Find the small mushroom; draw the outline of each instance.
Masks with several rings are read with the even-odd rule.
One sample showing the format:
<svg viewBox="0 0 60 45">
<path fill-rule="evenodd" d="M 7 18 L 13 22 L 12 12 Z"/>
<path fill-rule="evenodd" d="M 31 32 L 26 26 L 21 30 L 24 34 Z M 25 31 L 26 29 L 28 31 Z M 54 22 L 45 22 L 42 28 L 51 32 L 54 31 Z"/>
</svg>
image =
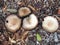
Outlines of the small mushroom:
<svg viewBox="0 0 60 45">
<path fill-rule="evenodd" d="M 51 16 L 47 16 L 46 18 L 45 16 L 43 23 L 42 21 L 42 26 L 45 30 L 49 32 L 53 32 L 57 30 L 59 26 L 57 19 Z"/>
<path fill-rule="evenodd" d="M 11 15 L 6 18 L 5 25 L 8 30 L 12 32 L 14 32 L 18 30 L 21 26 L 21 19 L 19 19 L 16 15 L 12 14 L 14 15 Z"/>
<path fill-rule="evenodd" d="M 28 7 L 21 7 L 18 12 L 20 17 L 23 17 L 28 15 L 32 12 L 31 11 Z"/>
<path fill-rule="evenodd" d="M 36 27 L 38 23 L 38 21 L 37 17 L 33 14 L 31 14 L 31 15 L 23 20 L 23 25 L 21 26 L 25 29 L 30 30 Z"/>
</svg>

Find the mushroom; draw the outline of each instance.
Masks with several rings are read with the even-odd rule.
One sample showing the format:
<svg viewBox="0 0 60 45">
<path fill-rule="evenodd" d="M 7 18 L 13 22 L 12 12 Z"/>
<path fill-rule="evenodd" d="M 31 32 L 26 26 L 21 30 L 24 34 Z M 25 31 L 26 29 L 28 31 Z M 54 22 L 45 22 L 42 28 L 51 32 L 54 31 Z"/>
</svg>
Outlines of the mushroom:
<svg viewBox="0 0 60 45">
<path fill-rule="evenodd" d="M 21 26 L 25 29 L 30 30 L 36 27 L 38 23 L 38 21 L 37 17 L 33 14 L 32 14 L 28 17 L 26 17 L 23 21 L 23 25 Z"/>
<path fill-rule="evenodd" d="M 8 30 L 12 32 L 14 32 L 18 30 L 21 26 L 21 19 L 19 19 L 16 15 L 12 14 L 14 15 L 11 15 L 6 18 L 5 25 Z"/>
<path fill-rule="evenodd" d="M 57 19 L 51 16 L 47 16 L 46 18 L 45 16 L 43 23 L 42 21 L 42 25 L 43 29 L 44 29 L 49 32 L 53 32 L 57 30 L 59 26 Z"/>
<path fill-rule="evenodd" d="M 28 7 L 21 7 L 18 12 L 20 17 L 23 17 L 28 15 L 32 12 L 31 11 Z"/>
</svg>

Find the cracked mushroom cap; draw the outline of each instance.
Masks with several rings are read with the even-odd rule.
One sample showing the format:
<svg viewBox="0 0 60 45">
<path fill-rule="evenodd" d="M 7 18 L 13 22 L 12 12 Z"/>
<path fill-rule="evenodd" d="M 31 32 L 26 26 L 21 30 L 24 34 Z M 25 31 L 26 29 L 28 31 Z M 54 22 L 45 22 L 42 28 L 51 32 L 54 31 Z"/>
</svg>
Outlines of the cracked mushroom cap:
<svg viewBox="0 0 60 45">
<path fill-rule="evenodd" d="M 30 30 L 36 27 L 38 23 L 38 21 L 37 17 L 33 14 L 31 14 L 31 15 L 23 20 L 23 25 L 21 26 L 25 29 Z"/>
<path fill-rule="evenodd" d="M 49 32 L 53 32 L 57 30 L 59 26 L 58 23 L 57 19 L 51 16 L 47 16 L 46 18 L 45 16 L 43 23 L 42 21 L 42 26 L 45 30 Z"/>
<path fill-rule="evenodd" d="M 21 25 L 21 19 L 20 19 L 15 15 L 11 15 L 7 17 L 5 23 L 6 28 L 10 31 L 13 32 L 17 31 L 20 27 Z"/>
<path fill-rule="evenodd" d="M 29 15 L 31 12 L 30 8 L 26 7 L 21 7 L 18 12 L 19 12 L 19 16 L 22 17 Z"/>
</svg>

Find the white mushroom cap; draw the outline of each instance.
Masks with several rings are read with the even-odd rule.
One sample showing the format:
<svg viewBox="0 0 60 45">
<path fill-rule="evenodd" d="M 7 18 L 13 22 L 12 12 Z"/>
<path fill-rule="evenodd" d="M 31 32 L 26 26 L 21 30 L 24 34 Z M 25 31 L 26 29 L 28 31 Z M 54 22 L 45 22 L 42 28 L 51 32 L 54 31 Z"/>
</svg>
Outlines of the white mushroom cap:
<svg viewBox="0 0 60 45">
<path fill-rule="evenodd" d="M 20 28 L 21 24 L 21 19 L 20 19 L 15 15 L 11 15 L 7 17 L 6 20 L 5 25 L 8 30 L 12 32 L 14 32 Z"/>
<path fill-rule="evenodd" d="M 38 23 L 38 21 L 37 17 L 33 14 L 31 14 L 31 15 L 23 20 L 23 27 L 22 25 L 23 28 L 28 30 L 32 29 L 36 27 Z"/>
<path fill-rule="evenodd" d="M 29 15 L 31 12 L 31 10 L 27 7 L 21 7 L 19 10 L 19 16 L 21 17 Z"/>
<path fill-rule="evenodd" d="M 58 23 L 57 19 L 51 16 L 47 16 L 46 18 L 45 16 L 43 23 L 42 21 L 42 26 L 45 30 L 49 32 L 53 32 L 57 30 L 59 26 Z"/>
</svg>

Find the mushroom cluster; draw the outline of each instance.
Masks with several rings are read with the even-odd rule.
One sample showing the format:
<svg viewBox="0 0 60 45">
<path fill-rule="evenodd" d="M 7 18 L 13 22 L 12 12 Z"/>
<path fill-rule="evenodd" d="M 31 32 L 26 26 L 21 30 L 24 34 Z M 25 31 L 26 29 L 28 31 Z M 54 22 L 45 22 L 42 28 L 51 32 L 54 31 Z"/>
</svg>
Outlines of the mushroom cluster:
<svg viewBox="0 0 60 45">
<path fill-rule="evenodd" d="M 21 23 L 23 23 L 22 26 L 23 29 L 28 30 L 34 29 L 37 25 L 38 24 L 38 20 L 35 14 L 31 13 L 31 12 L 30 8 L 26 7 L 21 7 L 18 11 L 18 13 L 19 17 L 17 15 L 14 15 L 14 14 L 7 17 L 6 20 L 5 24 L 8 30 L 12 32 L 14 32 L 18 30 L 21 26 Z M 57 30 L 59 26 L 57 19 L 51 16 L 47 16 L 46 18 L 45 16 L 43 23 L 42 21 L 42 25 L 43 29 L 44 29 L 49 32 L 53 32 Z M 26 16 L 23 20 L 23 22 L 21 22 L 21 18 L 19 18 L 20 17 L 23 17 Z M 29 15 L 29 16 L 28 17 L 28 15 Z"/>
<path fill-rule="evenodd" d="M 36 16 L 34 15 L 36 14 L 32 14 L 30 9 L 27 7 L 21 7 L 18 11 L 19 17 L 18 16 L 18 15 L 13 14 L 8 16 L 6 19 L 5 24 L 6 28 L 10 31 L 12 32 L 16 32 L 21 26 L 21 22 L 22 24 L 23 22 L 22 27 L 23 28 L 26 30 L 30 30 L 36 27 L 38 23 L 38 20 Z M 29 16 L 24 18 L 22 23 L 21 18 L 18 18 L 21 17 L 27 16 L 28 14 Z M 31 14 L 30 15 L 30 13 L 31 13 Z"/>
</svg>

